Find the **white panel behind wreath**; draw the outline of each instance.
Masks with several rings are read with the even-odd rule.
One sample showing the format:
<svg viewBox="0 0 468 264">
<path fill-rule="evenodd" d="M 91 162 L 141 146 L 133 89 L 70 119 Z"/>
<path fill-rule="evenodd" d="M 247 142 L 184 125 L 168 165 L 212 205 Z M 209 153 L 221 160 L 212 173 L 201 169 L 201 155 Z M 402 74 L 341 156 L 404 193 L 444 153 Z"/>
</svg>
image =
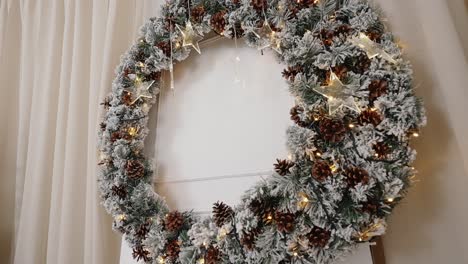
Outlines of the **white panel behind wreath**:
<svg viewBox="0 0 468 264">
<path fill-rule="evenodd" d="M 281 75 L 284 66 L 277 63 L 273 55 L 268 50 L 263 57 L 254 49 L 245 47 L 239 43 L 239 49 L 235 48 L 233 40 L 220 40 L 202 48 L 202 56 L 192 52 L 190 58 L 175 67 L 175 92 L 170 91 L 168 83 L 162 92 L 158 114 L 156 105 L 152 111 L 152 118 L 149 126 L 151 130 L 147 146 L 154 146 L 154 149 L 147 149 L 147 154 L 154 157 L 158 165 L 156 179 L 158 193 L 165 197 L 172 209 L 209 212 L 213 203 L 219 200 L 231 205 L 237 204 L 243 192 L 271 170 L 276 158 L 287 158 L 285 130 L 292 123 L 289 118 L 289 109 L 294 105 L 294 99 L 289 94 L 287 86 Z M 372 264 L 368 246 L 364 246 L 354 256 L 345 262 L 352 264 Z M 137 263 L 131 258 L 131 251 L 124 242 L 122 246 L 121 264 Z M 196 179 L 229 175 L 238 177 L 225 179 L 194 181 L 185 182 L 189 179 Z M 238 55 L 240 59 L 237 75 L 235 59 Z M 242 81 L 235 82 L 236 77 Z"/>
</svg>

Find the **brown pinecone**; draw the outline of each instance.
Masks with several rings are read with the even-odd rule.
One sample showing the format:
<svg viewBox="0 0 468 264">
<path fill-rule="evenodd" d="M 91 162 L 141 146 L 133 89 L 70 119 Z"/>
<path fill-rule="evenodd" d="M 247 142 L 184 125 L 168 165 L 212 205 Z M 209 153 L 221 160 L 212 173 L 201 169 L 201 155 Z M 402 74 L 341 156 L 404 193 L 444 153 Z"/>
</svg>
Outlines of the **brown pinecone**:
<svg viewBox="0 0 468 264">
<path fill-rule="evenodd" d="M 127 191 L 124 186 L 113 185 L 111 189 L 113 195 L 119 197 L 121 199 L 125 199 L 127 195 Z"/>
<path fill-rule="evenodd" d="M 368 184 L 369 182 L 369 175 L 367 171 L 361 168 L 355 167 L 350 167 L 345 170 L 344 174 L 349 188 L 353 188 L 360 183 L 364 184 Z"/>
<path fill-rule="evenodd" d="M 184 223 L 184 219 L 183 215 L 179 212 L 177 211 L 173 211 L 166 215 L 164 222 L 164 224 L 165 228 L 169 231 L 177 231 L 182 227 Z"/>
<path fill-rule="evenodd" d="M 290 169 L 296 164 L 292 161 L 288 160 L 284 160 L 276 159 L 277 163 L 274 164 L 274 168 L 277 173 L 282 176 L 284 176 L 290 173 Z"/>
<path fill-rule="evenodd" d="M 205 9 L 203 5 L 199 5 L 191 9 L 191 17 L 193 21 L 197 23 L 201 23 L 205 14 Z"/>
<path fill-rule="evenodd" d="M 133 101 L 132 94 L 130 92 L 124 91 L 122 94 L 121 102 L 126 105 L 129 106 L 130 106 Z"/>
<path fill-rule="evenodd" d="M 274 214 L 276 210 L 275 205 L 270 202 L 265 201 L 256 199 L 251 202 L 250 207 L 252 211 L 263 223 L 268 224 L 272 223 L 273 221 Z"/>
<path fill-rule="evenodd" d="M 380 80 L 373 80 L 369 86 L 368 88 L 369 90 L 369 99 L 372 101 L 376 100 L 377 98 L 381 96 L 387 92 L 388 83 L 387 81 L 383 79 L 378 79 Z"/>
<path fill-rule="evenodd" d="M 325 119 L 320 122 L 319 129 L 319 131 L 322 137 L 323 138 L 328 141 L 333 143 L 337 143 L 342 141 L 345 137 L 347 131 L 345 126 L 342 121 L 330 119 Z"/>
<path fill-rule="evenodd" d="M 370 109 L 365 109 L 367 110 L 362 111 L 358 117 L 357 120 L 360 125 L 371 124 L 372 124 L 375 126 L 379 125 L 382 121 L 382 118 L 378 112 Z"/>
<path fill-rule="evenodd" d="M 250 250 L 254 249 L 255 245 L 255 241 L 257 237 L 260 232 L 259 228 L 256 228 L 251 231 L 247 232 L 244 231 L 240 241 L 243 246 Z"/>
<path fill-rule="evenodd" d="M 216 225 L 216 226 L 220 227 L 227 222 L 231 220 L 234 215 L 234 212 L 231 207 L 223 203 L 218 201 L 213 206 L 213 212 L 212 210 L 213 215 L 213 219 Z"/>
<path fill-rule="evenodd" d="M 224 16 L 225 16 L 226 12 L 225 10 L 221 11 L 220 11 L 212 15 L 210 22 L 211 26 L 215 32 L 219 34 L 223 34 L 226 24 L 226 20 Z"/>
<path fill-rule="evenodd" d="M 373 29 L 369 29 L 366 33 L 366 34 L 372 41 L 376 42 L 380 42 L 381 40 L 382 34 L 379 30 Z"/>
<path fill-rule="evenodd" d="M 323 29 L 320 32 L 320 38 L 325 46 L 331 46 L 333 43 L 333 39 L 335 35 L 335 32 L 333 30 Z"/>
<path fill-rule="evenodd" d="M 149 227 L 150 223 L 148 222 L 145 223 L 140 225 L 140 226 L 135 233 L 137 237 L 143 240 L 146 239 L 147 234 L 149 233 Z"/>
<path fill-rule="evenodd" d="M 122 138 L 122 136 L 120 132 L 121 131 L 115 131 L 117 132 L 113 132 L 111 135 L 111 139 L 110 137 L 111 142 L 114 142 Z"/>
<path fill-rule="evenodd" d="M 282 75 L 284 78 L 292 82 L 294 82 L 296 75 L 302 72 L 303 69 L 302 66 L 298 65 L 290 67 L 287 67 L 289 68 L 283 70 Z"/>
<path fill-rule="evenodd" d="M 263 13 L 267 8 L 268 3 L 267 0 L 251 0 L 251 6 L 259 13 Z"/>
<path fill-rule="evenodd" d="M 152 80 L 156 81 L 160 80 L 161 76 L 161 71 L 154 71 L 150 73 L 149 76 L 148 75 L 150 81 Z"/>
<path fill-rule="evenodd" d="M 145 170 L 144 166 L 140 161 L 136 160 L 128 160 L 125 167 L 126 172 L 128 177 L 132 179 L 136 179 L 141 177 L 144 176 Z"/>
<path fill-rule="evenodd" d="M 169 42 L 165 41 L 160 41 L 162 42 L 157 43 L 156 47 L 160 49 L 163 53 L 164 54 L 168 57 L 170 57 L 171 53 L 171 46 Z"/>
<path fill-rule="evenodd" d="M 362 206 L 361 210 L 364 212 L 366 212 L 372 215 L 374 215 L 378 212 L 379 206 L 379 204 L 374 202 L 371 202 L 370 200 L 368 201 L 363 203 Z"/>
<path fill-rule="evenodd" d="M 321 182 L 325 181 L 328 177 L 332 176 L 332 171 L 330 167 L 326 162 L 322 161 L 316 161 L 313 166 L 311 172 L 312 177 L 318 181 Z"/>
<path fill-rule="evenodd" d="M 297 106 L 292 107 L 290 111 L 291 119 L 292 120 L 299 126 L 302 127 L 307 127 L 308 123 L 302 120 L 300 114 L 304 112 L 304 108 L 296 105 Z"/>
<path fill-rule="evenodd" d="M 137 261 L 144 260 L 142 261 L 147 262 L 151 261 L 150 252 L 147 250 L 142 247 L 144 246 L 138 246 L 134 248 L 133 247 L 133 252 L 132 254 L 133 258 L 137 260 Z"/>
<path fill-rule="evenodd" d="M 382 142 L 377 142 L 377 143 L 373 145 L 373 149 L 377 158 L 383 158 L 390 154 L 391 152 L 391 148 L 386 144 Z"/>
<path fill-rule="evenodd" d="M 180 252 L 180 246 L 178 241 L 176 240 L 172 240 L 174 241 L 170 241 L 166 246 L 166 250 L 165 248 L 166 255 L 169 259 L 173 260 L 177 259 L 178 256 Z"/>
<path fill-rule="evenodd" d="M 348 70 L 348 68 L 344 65 L 339 65 L 332 68 L 333 72 L 337 75 L 338 78 L 342 80 L 342 79 L 346 78 Z M 331 72 L 328 72 L 327 75 L 327 79 L 330 79 L 330 76 Z"/>
<path fill-rule="evenodd" d="M 310 232 L 307 235 L 309 241 L 309 245 L 313 247 L 317 247 L 324 248 L 328 243 L 331 237 L 331 232 L 329 231 L 316 226 L 314 226 Z"/>
<path fill-rule="evenodd" d="M 352 30 L 351 26 L 347 24 L 343 24 L 339 26 L 340 27 L 335 28 L 335 34 L 338 35 L 345 35 L 351 32 Z"/>
<path fill-rule="evenodd" d="M 290 213 L 288 213 L 276 212 L 274 218 L 276 222 L 278 231 L 286 233 L 289 233 L 293 231 L 295 226 L 295 218 L 294 214 Z"/>
<path fill-rule="evenodd" d="M 360 74 L 364 74 L 369 68 L 371 64 L 371 60 L 366 56 L 368 55 L 362 55 L 358 57 L 354 65 L 354 72 Z"/>
<path fill-rule="evenodd" d="M 211 245 L 207 248 L 204 259 L 205 260 L 205 264 L 214 264 L 218 263 L 221 259 L 220 253 L 219 249 Z"/>
</svg>

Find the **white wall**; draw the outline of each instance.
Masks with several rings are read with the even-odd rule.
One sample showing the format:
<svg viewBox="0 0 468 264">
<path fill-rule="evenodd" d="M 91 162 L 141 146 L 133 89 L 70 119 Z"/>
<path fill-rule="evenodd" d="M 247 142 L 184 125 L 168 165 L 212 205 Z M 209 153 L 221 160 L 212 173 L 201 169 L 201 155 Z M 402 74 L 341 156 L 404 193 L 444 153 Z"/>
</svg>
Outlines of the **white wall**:
<svg viewBox="0 0 468 264">
<path fill-rule="evenodd" d="M 284 67 L 276 62 L 273 55 L 268 52 L 263 56 L 254 49 L 242 46 L 235 50 L 234 42 L 227 40 L 221 40 L 202 48 L 202 56 L 192 52 L 191 57 L 175 68 L 175 92 L 173 93 L 166 87 L 162 94 L 158 126 L 156 136 L 156 108 L 150 125 L 152 132 L 148 142 L 156 148 L 149 151 L 148 155 L 155 155 L 159 166 L 157 180 L 164 182 L 159 184 L 157 190 L 159 194 L 164 195 L 172 208 L 202 212 L 210 211 L 213 203 L 220 200 L 232 205 L 237 203 L 242 193 L 262 177 L 241 177 L 242 175 L 259 173 L 267 177 L 276 158 L 287 158 L 287 151 L 285 147 L 285 129 L 293 123 L 289 120 L 289 110 L 294 104 L 293 98 L 289 96 L 288 86 L 280 74 Z M 210 181 L 163 183 L 169 181 L 221 176 L 222 175 L 240 175 L 236 178 Z M 349 263 L 370 264 L 369 250 L 365 245 Z M 123 244 L 122 263 L 133 263 L 129 249 Z M 240 58 L 239 75 L 235 74 L 235 58 L 238 54 Z M 234 82 L 237 75 L 241 82 Z M 153 144 L 157 140 L 158 145 Z"/>
</svg>

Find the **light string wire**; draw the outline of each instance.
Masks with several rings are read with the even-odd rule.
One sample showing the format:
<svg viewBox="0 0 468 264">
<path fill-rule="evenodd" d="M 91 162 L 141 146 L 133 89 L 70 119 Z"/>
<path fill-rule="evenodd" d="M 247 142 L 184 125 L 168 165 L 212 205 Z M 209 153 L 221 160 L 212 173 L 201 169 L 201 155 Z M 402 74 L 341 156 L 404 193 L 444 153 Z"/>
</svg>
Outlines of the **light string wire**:
<svg viewBox="0 0 468 264">
<path fill-rule="evenodd" d="M 195 178 L 191 178 L 172 180 L 156 180 L 155 183 L 158 184 L 174 184 L 178 183 L 199 182 L 214 181 L 218 180 L 227 179 L 237 179 L 244 178 L 261 177 L 263 180 L 263 176 L 268 176 L 272 175 L 273 172 L 270 170 L 266 170 L 264 171 L 252 172 L 233 174 L 227 174 L 215 176 L 203 177 Z"/>
</svg>

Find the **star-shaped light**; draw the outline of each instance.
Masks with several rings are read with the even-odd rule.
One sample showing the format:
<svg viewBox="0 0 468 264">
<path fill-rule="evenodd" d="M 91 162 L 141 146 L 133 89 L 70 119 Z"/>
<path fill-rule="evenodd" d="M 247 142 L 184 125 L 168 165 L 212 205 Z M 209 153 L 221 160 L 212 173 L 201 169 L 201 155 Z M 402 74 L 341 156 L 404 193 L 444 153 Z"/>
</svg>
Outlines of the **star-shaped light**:
<svg viewBox="0 0 468 264">
<path fill-rule="evenodd" d="M 154 83 L 155 82 L 154 80 L 149 82 L 142 82 L 140 78 L 136 77 L 134 81 L 133 91 L 127 91 L 129 92 L 133 95 L 133 99 L 134 98 L 130 104 L 131 105 L 135 104 L 137 101 L 143 98 L 152 98 L 152 95 L 149 90 Z"/>
<path fill-rule="evenodd" d="M 350 38 L 350 42 L 359 47 L 365 51 L 369 59 L 371 59 L 377 56 L 379 56 L 383 59 L 393 64 L 396 64 L 396 60 L 389 54 L 381 48 L 379 47 L 377 43 L 373 42 L 368 36 L 361 32 L 358 36 L 351 39 Z"/>
<path fill-rule="evenodd" d="M 261 28 L 259 28 L 253 31 L 256 37 L 260 39 L 261 41 L 262 39 L 261 44 L 258 48 L 260 50 L 270 47 L 274 50 L 280 54 L 282 54 L 281 48 L 281 41 L 276 32 L 272 30 L 272 29 L 267 20 L 265 20 Z"/>
<path fill-rule="evenodd" d="M 335 114 L 338 110 L 344 107 L 359 113 L 361 112 L 360 108 L 357 105 L 355 101 L 349 86 L 344 85 L 334 72 L 331 72 L 330 79 L 328 86 L 323 86 L 315 88 L 313 90 L 322 95 L 328 99 L 328 103 L 329 113 L 331 115 Z"/>
<path fill-rule="evenodd" d="M 198 34 L 193 27 L 190 21 L 187 21 L 186 24 L 185 28 L 181 28 L 179 25 L 175 25 L 181 33 L 183 38 L 183 42 L 182 45 L 183 47 L 190 46 L 194 49 L 201 55 L 201 51 L 199 45 L 199 41 L 203 39 L 203 37 Z"/>
</svg>

